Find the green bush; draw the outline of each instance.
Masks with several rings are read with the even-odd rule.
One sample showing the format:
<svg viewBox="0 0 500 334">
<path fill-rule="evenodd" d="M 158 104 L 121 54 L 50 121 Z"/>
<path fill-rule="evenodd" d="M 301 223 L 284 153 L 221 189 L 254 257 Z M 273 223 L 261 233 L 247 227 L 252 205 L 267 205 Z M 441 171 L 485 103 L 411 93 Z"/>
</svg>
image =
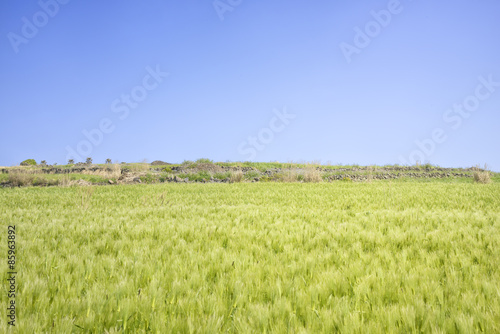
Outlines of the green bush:
<svg viewBox="0 0 500 334">
<path fill-rule="evenodd" d="M 258 166 L 257 169 L 258 167 L 259 171 L 263 173 L 267 171 L 268 168 L 265 166 Z"/>
<path fill-rule="evenodd" d="M 286 176 L 282 173 L 277 173 L 273 175 L 272 180 L 279 182 L 283 182 L 285 177 Z"/>
<path fill-rule="evenodd" d="M 11 186 L 16 186 L 16 187 L 20 186 L 24 186 L 31 185 L 34 179 L 34 175 L 33 174 L 15 173 L 9 173 L 8 176 L 8 182 L 9 182 Z"/>
<path fill-rule="evenodd" d="M 247 179 L 248 180 L 256 178 L 260 176 L 260 173 L 256 171 L 249 171 L 244 175 L 245 179 Z"/>
<path fill-rule="evenodd" d="M 35 160 L 33 159 L 29 159 L 22 161 L 20 165 L 23 166 L 36 166 L 37 164 Z"/>
<path fill-rule="evenodd" d="M 38 175 L 33 179 L 32 184 L 34 186 L 54 186 L 59 184 L 59 180 L 57 179 L 49 178 L 44 176 L 40 176 Z"/>
<path fill-rule="evenodd" d="M 201 158 L 195 161 L 197 162 L 195 163 L 200 164 L 213 164 L 213 161 L 209 159 L 205 158 Z"/>
<path fill-rule="evenodd" d="M 266 175 L 265 175 L 261 177 L 260 180 L 262 182 L 268 182 L 272 181 L 272 178 Z"/>
<path fill-rule="evenodd" d="M 69 174 L 69 177 L 70 181 L 77 181 L 81 179 L 85 181 L 87 181 L 94 184 L 106 183 L 107 182 L 109 178 L 104 177 L 100 175 L 83 174 L 75 173 L 73 174 Z M 111 179 L 115 181 L 117 180 Z"/>
<path fill-rule="evenodd" d="M 161 174 L 159 178 L 159 181 L 163 183 L 164 182 L 165 182 L 172 177 L 170 176 L 172 175 L 165 173 L 163 174 Z"/>
<path fill-rule="evenodd" d="M 226 172 L 224 173 L 216 173 L 212 176 L 216 179 L 222 180 L 225 179 L 230 178 L 231 175 L 230 172 Z"/>
<path fill-rule="evenodd" d="M 202 181 L 204 179 L 209 181 L 212 175 L 207 171 L 201 171 L 197 173 L 186 173 L 180 174 L 177 176 L 183 179 L 188 178 L 189 181 L 193 181 L 198 182 Z"/>
<path fill-rule="evenodd" d="M 209 180 L 212 176 L 208 171 L 201 171 L 196 175 L 198 175 L 198 179 L 201 181 L 203 179 Z"/>
<path fill-rule="evenodd" d="M 201 175 L 198 173 L 181 173 L 176 176 L 182 179 L 186 179 L 186 178 L 190 181 L 199 181 L 204 178 L 199 176 Z"/>
<path fill-rule="evenodd" d="M 140 177 L 141 181 L 145 183 L 155 183 L 157 180 L 156 176 L 150 173 L 149 173 L 145 175 Z"/>
<path fill-rule="evenodd" d="M 426 169 L 433 169 L 434 167 L 433 165 L 427 162 L 428 163 L 424 163 L 426 164 L 420 166 L 421 168 Z"/>
</svg>

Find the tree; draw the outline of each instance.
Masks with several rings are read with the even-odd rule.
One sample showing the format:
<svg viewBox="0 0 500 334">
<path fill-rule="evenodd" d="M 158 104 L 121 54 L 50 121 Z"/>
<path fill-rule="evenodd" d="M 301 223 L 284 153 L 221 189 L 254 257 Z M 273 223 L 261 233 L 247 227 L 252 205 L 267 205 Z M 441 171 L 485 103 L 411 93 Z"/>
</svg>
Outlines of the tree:
<svg viewBox="0 0 500 334">
<path fill-rule="evenodd" d="M 71 165 L 75 163 L 74 160 L 75 159 L 69 159 L 68 161 L 68 165 L 69 164 Z"/>
<path fill-rule="evenodd" d="M 46 160 L 42 160 L 40 164 L 44 167 L 48 165 L 47 164 Z"/>
<path fill-rule="evenodd" d="M 92 158 L 91 157 L 87 157 L 86 162 L 86 164 L 90 165 L 91 163 L 92 165 Z"/>
<path fill-rule="evenodd" d="M 33 159 L 29 159 L 22 161 L 20 165 L 23 166 L 36 166 L 37 164 L 35 160 Z"/>
<path fill-rule="evenodd" d="M 109 159 L 106 159 L 105 163 L 107 164 L 111 164 L 112 163 L 111 159 L 107 158 Z"/>
</svg>

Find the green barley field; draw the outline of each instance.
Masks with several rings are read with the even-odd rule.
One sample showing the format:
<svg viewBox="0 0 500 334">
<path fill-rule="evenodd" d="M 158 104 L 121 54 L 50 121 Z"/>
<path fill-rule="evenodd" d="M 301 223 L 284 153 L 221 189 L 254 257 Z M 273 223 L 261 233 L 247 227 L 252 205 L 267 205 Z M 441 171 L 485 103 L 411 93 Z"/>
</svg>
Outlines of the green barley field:
<svg viewBox="0 0 500 334">
<path fill-rule="evenodd" d="M 2 278 L 7 276 L 7 225 L 16 225 L 17 270 L 18 274 L 16 292 L 17 319 L 15 331 L 19 333 L 411 333 L 500 333 L 500 182 L 485 185 L 468 182 L 415 181 L 357 183 L 349 182 L 317 183 L 154 184 L 90 187 L 60 187 L 0 189 Z M 0 332 L 14 332 L 6 324 L 7 284 L 4 279 L 0 296 L 2 310 Z"/>
</svg>

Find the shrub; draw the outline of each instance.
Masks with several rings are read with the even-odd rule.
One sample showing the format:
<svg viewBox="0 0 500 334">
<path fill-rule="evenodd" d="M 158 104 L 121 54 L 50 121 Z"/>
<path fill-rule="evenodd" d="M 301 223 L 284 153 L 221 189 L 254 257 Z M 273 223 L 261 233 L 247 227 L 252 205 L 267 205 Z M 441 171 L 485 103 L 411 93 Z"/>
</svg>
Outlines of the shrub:
<svg viewBox="0 0 500 334">
<path fill-rule="evenodd" d="M 164 167 L 162 170 L 162 171 L 167 173 L 171 173 L 172 171 L 171 167 Z"/>
<path fill-rule="evenodd" d="M 223 173 L 216 173 L 212 176 L 216 179 L 217 179 L 221 180 L 226 179 L 231 177 L 231 173 L 230 172 L 227 172 Z"/>
<path fill-rule="evenodd" d="M 284 180 L 284 174 L 282 173 L 276 173 L 272 176 L 272 180 L 278 182 L 283 182 Z"/>
<path fill-rule="evenodd" d="M 202 181 L 203 179 L 208 180 L 210 180 L 211 176 L 211 174 L 207 171 L 201 171 L 197 173 L 178 174 L 178 178 L 179 177 L 183 179 L 188 178 L 189 181 L 193 181 L 198 182 Z"/>
<path fill-rule="evenodd" d="M 160 166 L 169 165 L 171 164 L 160 160 L 156 160 L 152 162 L 151 165 L 154 166 Z"/>
<path fill-rule="evenodd" d="M 241 182 L 243 179 L 243 172 L 240 170 L 232 172 L 231 171 L 230 178 L 230 182 L 234 183 L 235 182 Z"/>
<path fill-rule="evenodd" d="M 163 183 L 164 182 L 168 181 L 172 176 L 169 174 L 163 173 L 165 174 L 161 174 L 159 178 L 159 181 Z"/>
<path fill-rule="evenodd" d="M 297 170 L 293 169 L 293 170 L 291 169 L 289 170 L 283 174 L 282 182 L 297 182 L 299 174 L 298 174 Z"/>
<path fill-rule="evenodd" d="M 265 175 L 261 177 L 260 176 L 260 181 L 263 182 L 270 182 L 272 180 L 269 176 Z"/>
<path fill-rule="evenodd" d="M 34 175 L 33 174 L 19 173 L 9 173 L 8 176 L 8 181 L 11 185 L 12 186 L 17 186 L 15 187 L 22 186 L 30 185 L 32 184 L 34 179 Z"/>
<path fill-rule="evenodd" d="M 188 173 L 187 176 L 188 180 L 191 181 L 198 181 L 200 179 L 198 174 L 196 173 Z"/>
<path fill-rule="evenodd" d="M 50 179 L 44 176 L 36 175 L 38 176 L 35 176 L 31 183 L 34 186 L 54 186 L 59 184 L 59 180 L 57 179 Z"/>
<path fill-rule="evenodd" d="M 106 173 L 104 176 L 112 178 L 119 178 L 121 175 L 121 169 L 120 165 L 116 164 L 112 164 L 111 167 L 107 167 L 106 169 Z"/>
<path fill-rule="evenodd" d="M 247 179 L 248 180 L 256 178 L 260 176 L 260 173 L 256 171 L 249 171 L 244 175 L 245 179 Z"/>
<path fill-rule="evenodd" d="M 145 183 L 155 183 L 157 180 L 156 176 L 150 173 L 148 173 L 145 175 L 140 177 L 141 181 Z"/>
<path fill-rule="evenodd" d="M 183 166 L 189 166 L 194 164 L 194 162 L 190 160 L 184 160 L 182 163 Z"/>
<path fill-rule="evenodd" d="M 28 186 L 46 186 L 57 185 L 60 183 L 58 178 L 50 178 L 44 175 L 36 175 L 29 173 L 17 172 L 9 173 L 7 180 L 11 186 L 15 187 Z"/>
<path fill-rule="evenodd" d="M 198 173 L 181 173 L 176 176 L 181 179 L 186 179 L 186 178 L 190 181 L 194 181 L 201 180 Z"/>
<path fill-rule="evenodd" d="M 268 168 L 265 166 L 260 165 L 256 167 L 258 168 L 258 170 L 263 173 L 264 173 L 266 172 Z"/>
<path fill-rule="evenodd" d="M 422 168 L 427 169 L 431 169 L 435 167 L 429 162 L 426 162 L 425 164 L 421 166 Z"/>
<path fill-rule="evenodd" d="M 200 180 L 204 179 L 208 180 L 213 176 L 207 171 L 201 171 L 197 174 L 198 176 L 198 180 L 202 181 Z"/>
<path fill-rule="evenodd" d="M 370 183 L 370 181 L 371 183 L 373 179 L 373 175 L 374 167 L 373 166 L 369 166 L 367 169 L 367 177 L 366 181 Z"/>
<path fill-rule="evenodd" d="M 315 167 L 309 164 L 304 173 L 304 181 L 307 182 L 311 182 L 315 183 L 320 182 L 322 181 L 321 172 L 320 170 L 319 170 Z"/>
<path fill-rule="evenodd" d="M 474 182 L 483 184 L 487 184 L 491 182 L 491 178 L 490 171 L 488 170 L 486 164 L 484 169 L 481 169 L 478 164 L 474 169 L 473 178 L 474 176 Z"/>
<path fill-rule="evenodd" d="M 209 159 L 205 158 L 201 158 L 195 161 L 197 162 L 195 163 L 200 164 L 213 164 L 213 161 Z"/>
<path fill-rule="evenodd" d="M 36 166 L 37 164 L 35 160 L 33 159 L 29 159 L 22 161 L 20 165 L 23 166 Z"/>
</svg>

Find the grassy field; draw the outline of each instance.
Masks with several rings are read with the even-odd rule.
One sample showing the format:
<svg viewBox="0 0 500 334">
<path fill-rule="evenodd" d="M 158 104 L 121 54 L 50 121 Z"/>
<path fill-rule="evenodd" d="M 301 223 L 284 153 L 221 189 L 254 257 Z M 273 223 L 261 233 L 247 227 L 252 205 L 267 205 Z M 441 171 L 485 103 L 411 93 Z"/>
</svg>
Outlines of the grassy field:
<svg viewBox="0 0 500 334">
<path fill-rule="evenodd" d="M 185 184 L 128 185 L 109 187 L 61 187 L 0 189 L 0 216 L 2 223 L 0 250 L 4 260 L 0 268 L 3 278 L 7 271 L 7 225 L 15 225 L 17 232 L 17 332 L 22 333 L 115 333 L 119 332 L 200 333 L 296 333 L 337 332 L 349 333 L 424 332 L 445 333 L 500 332 L 500 182 L 485 185 L 461 182 L 375 181 L 370 183 L 343 182 L 310 184 L 285 183 Z M 6 309 L 7 292 L 5 282 L 0 297 L 2 310 Z M 7 331 L 5 310 L 0 321 L 0 332 Z"/>
</svg>

